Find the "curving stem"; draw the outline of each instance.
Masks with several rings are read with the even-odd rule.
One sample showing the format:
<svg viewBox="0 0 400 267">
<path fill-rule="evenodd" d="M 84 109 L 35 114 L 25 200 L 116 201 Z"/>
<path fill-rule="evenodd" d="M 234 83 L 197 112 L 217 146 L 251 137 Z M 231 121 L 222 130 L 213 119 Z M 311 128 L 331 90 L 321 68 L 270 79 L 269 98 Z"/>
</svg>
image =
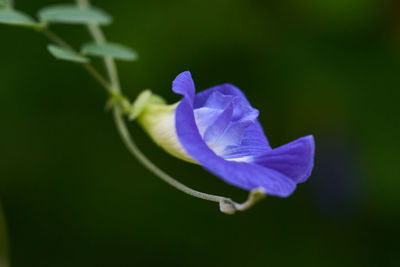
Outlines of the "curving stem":
<svg viewBox="0 0 400 267">
<path fill-rule="evenodd" d="M 200 192 L 188 187 L 174 179 L 159 168 L 142 153 L 136 145 L 130 134 L 123 117 L 124 113 L 119 105 L 114 105 L 113 110 L 114 120 L 119 133 L 125 145 L 134 157 L 150 171 L 168 184 L 185 193 L 198 198 L 219 203 L 221 211 L 227 214 L 232 214 L 238 211 L 242 211 L 248 209 L 265 196 L 265 192 L 261 189 L 257 189 L 251 192 L 247 201 L 240 205 L 229 198 Z M 114 59 L 111 57 L 105 57 L 104 62 L 107 72 L 111 87 L 110 89 L 113 94 L 121 94 L 120 84 L 116 65 Z M 100 43 L 106 42 L 106 39 L 100 27 L 96 24 L 90 24 L 87 26 L 90 34 L 95 42 Z M 90 0 L 76 0 L 77 4 L 82 8 L 90 8 Z"/>
</svg>

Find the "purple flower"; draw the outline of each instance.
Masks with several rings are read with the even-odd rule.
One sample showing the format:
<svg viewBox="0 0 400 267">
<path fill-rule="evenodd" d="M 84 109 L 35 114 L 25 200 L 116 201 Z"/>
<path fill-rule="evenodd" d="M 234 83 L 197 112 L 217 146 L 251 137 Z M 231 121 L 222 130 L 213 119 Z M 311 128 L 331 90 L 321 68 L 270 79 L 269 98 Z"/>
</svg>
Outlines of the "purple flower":
<svg viewBox="0 0 400 267">
<path fill-rule="evenodd" d="M 272 149 L 257 119 L 259 112 L 251 106 L 243 93 L 233 85 L 227 84 L 216 86 L 196 94 L 194 84 L 190 72 L 186 71 L 178 75 L 173 82 L 173 91 L 183 96 L 182 100 L 177 104 L 169 106 L 164 105 L 159 101 L 150 101 L 138 119 L 154 140 L 168 152 L 182 159 L 199 164 L 228 183 L 249 191 L 262 187 L 267 194 L 283 197 L 287 197 L 295 190 L 296 184 L 305 182 L 310 175 L 313 167 L 314 149 L 314 140 L 312 135 L 303 137 L 285 145 Z"/>
</svg>

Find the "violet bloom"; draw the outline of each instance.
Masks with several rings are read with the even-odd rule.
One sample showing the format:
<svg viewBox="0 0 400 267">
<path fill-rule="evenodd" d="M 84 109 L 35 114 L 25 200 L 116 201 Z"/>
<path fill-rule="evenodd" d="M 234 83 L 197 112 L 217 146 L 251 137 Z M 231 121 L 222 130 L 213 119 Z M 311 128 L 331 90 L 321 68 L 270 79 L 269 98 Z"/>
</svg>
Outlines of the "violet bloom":
<svg viewBox="0 0 400 267">
<path fill-rule="evenodd" d="M 173 105 L 166 105 L 162 99 L 147 92 L 138 105 L 142 105 L 138 120 L 155 142 L 171 154 L 186 161 L 199 164 L 228 183 L 250 191 L 261 187 L 267 194 L 283 197 L 289 196 L 295 189 L 297 184 L 306 181 L 310 175 L 313 167 L 314 149 L 314 140 L 312 135 L 303 137 L 285 145 L 272 149 L 257 119 L 259 112 L 251 106 L 243 93 L 233 85 L 227 84 L 216 86 L 196 94 L 194 84 L 190 72 L 186 71 L 178 75 L 173 82 L 173 91 L 183 96 L 181 101 Z"/>
</svg>

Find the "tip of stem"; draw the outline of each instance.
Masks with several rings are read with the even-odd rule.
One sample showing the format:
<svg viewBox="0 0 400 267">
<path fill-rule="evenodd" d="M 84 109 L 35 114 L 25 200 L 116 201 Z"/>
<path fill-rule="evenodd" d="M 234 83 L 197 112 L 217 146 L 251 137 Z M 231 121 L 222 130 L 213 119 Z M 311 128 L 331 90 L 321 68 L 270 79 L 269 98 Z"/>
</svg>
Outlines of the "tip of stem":
<svg viewBox="0 0 400 267">
<path fill-rule="evenodd" d="M 236 211 L 244 211 L 250 208 L 260 201 L 266 197 L 266 193 L 264 189 L 260 187 L 255 189 L 250 192 L 247 201 L 241 204 L 235 202 L 229 199 L 223 199 L 219 202 L 220 206 L 220 211 L 226 214 L 231 214 L 229 215 L 235 214 Z"/>
<path fill-rule="evenodd" d="M 235 214 L 236 210 L 234 203 L 231 201 L 224 199 L 219 202 L 220 211 L 223 213 L 230 215 L 231 215 Z"/>
</svg>

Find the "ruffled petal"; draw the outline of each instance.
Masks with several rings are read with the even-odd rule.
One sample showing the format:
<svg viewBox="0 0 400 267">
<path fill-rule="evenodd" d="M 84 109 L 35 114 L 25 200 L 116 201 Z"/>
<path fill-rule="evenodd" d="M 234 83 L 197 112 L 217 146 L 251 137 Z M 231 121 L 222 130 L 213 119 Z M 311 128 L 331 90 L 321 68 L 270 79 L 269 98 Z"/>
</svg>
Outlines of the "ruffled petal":
<svg viewBox="0 0 400 267">
<path fill-rule="evenodd" d="M 310 175 L 313 167 L 315 145 L 313 136 L 306 136 L 272 150 L 262 155 L 255 157 L 252 162 L 277 171 L 285 175 L 291 179 L 296 183 L 300 183 L 305 182 Z"/>
<path fill-rule="evenodd" d="M 259 155 L 265 154 L 272 149 L 269 145 L 267 139 L 266 139 L 262 128 L 258 122 L 256 122 L 248 127 L 245 131 L 241 144 L 237 146 L 230 146 L 226 147 L 223 153 L 225 159 L 235 159 L 246 158 L 250 159 Z"/>
<path fill-rule="evenodd" d="M 195 93 L 195 88 L 193 80 L 189 71 L 185 71 L 178 75 L 173 82 L 172 89 L 175 93 L 183 95 L 189 98 L 192 102 L 194 101 Z"/>
<path fill-rule="evenodd" d="M 209 148 L 200 135 L 195 120 L 193 110 L 193 102 L 189 94 L 181 93 L 184 97 L 176 108 L 176 127 L 178 138 L 180 142 L 189 155 L 199 163 L 206 169 L 213 173 L 227 182 L 231 184 L 247 190 L 251 190 L 260 187 L 264 188 L 267 194 L 283 197 L 289 196 L 295 189 L 296 185 L 294 181 L 282 173 L 275 170 L 251 163 L 244 162 L 228 161 L 217 155 Z"/>
<path fill-rule="evenodd" d="M 205 103 L 212 93 L 216 91 L 224 95 L 230 95 L 239 97 L 245 101 L 249 106 L 250 104 L 243 92 L 240 89 L 233 85 L 228 83 L 218 85 L 205 90 L 196 94 L 194 104 L 194 108 L 197 108 L 205 105 Z"/>
<path fill-rule="evenodd" d="M 219 116 L 215 121 L 214 123 L 209 126 L 204 135 L 204 141 L 208 144 L 216 144 L 221 137 L 224 133 L 226 129 L 229 125 L 232 117 L 233 111 L 233 106 L 231 103 Z"/>
<path fill-rule="evenodd" d="M 224 95 L 221 93 L 217 91 L 213 91 L 209 96 L 205 102 L 203 106 L 206 107 L 223 110 L 227 108 L 229 104 L 231 104 L 233 100 L 234 96 L 228 95 Z"/>
<path fill-rule="evenodd" d="M 198 129 L 201 135 L 209 147 L 220 156 L 225 157 L 224 152 L 228 146 L 240 146 L 245 132 L 249 126 L 256 122 L 259 112 L 248 104 L 246 100 L 242 100 L 239 96 L 225 95 L 217 91 L 215 91 L 210 94 L 203 107 L 194 109 L 195 118 Z"/>
<path fill-rule="evenodd" d="M 229 127 L 228 127 L 220 138 L 217 143 L 222 149 L 223 152 L 228 146 L 233 146 L 231 145 L 237 146 L 241 145 L 241 144 L 245 130 L 254 122 L 247 120 L 246 121 L 242 121 L 233 123 L 230 123 Z M 220 155 L 224 157 L 223 153 L 218 155 Z"/>
<path fill-rule="evenodd" d="M 215 86 L 196 94 L 194 101 L 194 108 L 199 108 L 205 105 L 206 102 L 209 98 L 214 92 L 218 92 L 222 94 L 231 95 L 239 97 L 245 105 L 250 106 L 250 104 L 243 92 L 234 85 L 227 83 L 219 85 Z M 257 150 L 257 146 L 259 148 L 265 153 L 265 149 L 271 148 L 268 141 L 267 137 L 265 135 L 262 127 L 257 118 L 252 126 L 251 124 L 246 130 L 243 135 L 242 144 L 248 144 L 252 149 Z M 238 155 L 231 155 L 234 157 L 240 157 L 240 155 L 245 155 L 244 151 L 240 151 L 235 148 L 232 152 Z M 254 110 L 256 111 L 258 117 L 258 110 Z"/>
<path fill-rule="evenodd" d="M 222 103 L 222 99 L 217 99 L 218 96 L 227 95 L 237 96 L 240 100 L 240 104 L 243 108 L 236 108 L 232 117 L 241 116 L 244 114 L 237 114 L 238 112 L 247 113 L 251 117 L 254 122 L 254 124 L 248 127 L 243 134 L 242 145 L 249 146 L 249 150 L 255 150 L 265 152 L 271 149 L 267 138 L 264 133 L 261 125 L 256 118 L 258 117 L 258 110 L 252 108 L 248 111 L 248 107 L 252 107 L 243 92 L 238 88 L 231 84 L 226 83 L 221 85 L 215 86 L 198 93 L 195 96 L 194 105 L 193 105 L 195 109 L 205 106 L 211 106 L 215 107 L 217 102 L 222 105 L 227 103 Z M 231 149 L 227 149 L 232 151 L 226 151 L 227 154 L 232 153 L 232 157 L 239 157 L 247 153 L 241 149 L 235 148 Z"/>
<path fill-rule="evenodd" d="M 210 125 L 212 125 L 221 114 L 223 110 L 214 109 L 206 107 L 201 107 L 203 108 L 196 109 L 194 110 L 195 120 L 199 131 L 202 137 L 204 138 L 204 134 L 207 129 L 208 129 Z"/>
</svg>

